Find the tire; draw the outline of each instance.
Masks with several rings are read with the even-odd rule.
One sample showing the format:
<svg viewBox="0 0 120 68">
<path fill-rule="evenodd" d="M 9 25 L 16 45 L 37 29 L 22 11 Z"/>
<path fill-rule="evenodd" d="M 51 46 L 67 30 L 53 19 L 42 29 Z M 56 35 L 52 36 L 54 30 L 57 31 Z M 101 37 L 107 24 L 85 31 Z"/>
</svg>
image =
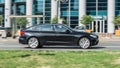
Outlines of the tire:
<svg viewBox="0 0 120 68">
<path fill-rule="evenodd" d="M 33 49 L 42 47 L 42 44 L 41 46 L 39 40 L 35 37 L 31 37 L 30 39 L 29 37 L 28 43 L 29 47 Z"/>
<path fill-rule="evenodd" d="M 79 41 L 79 43 L 78 43 L 81 48 L 84 49 L 88 49 L 91 45 L 91 44 L 90 40 L 86 37 L 82 37 Z"/>
</svg>

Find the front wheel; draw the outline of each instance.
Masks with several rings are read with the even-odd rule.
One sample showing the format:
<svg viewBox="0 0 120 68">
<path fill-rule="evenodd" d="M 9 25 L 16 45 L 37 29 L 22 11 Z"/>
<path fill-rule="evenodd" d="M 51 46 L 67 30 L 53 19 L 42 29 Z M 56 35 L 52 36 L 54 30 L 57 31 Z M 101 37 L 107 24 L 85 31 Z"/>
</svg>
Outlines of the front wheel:
<svg viewBox="0 0 120 68">
<path fill-rule="evenodd" d="M 34 49 L 39 47 L 40 45 L 39 40 L 37 38 L 33 37 L 29 39 L 28 42 L 29 47 Z"/>
<path fill-rule="evenodd" d="M 89 39 L 86 37 L 84 37 L 79 40 L 79 45 L 82 49 L 86 49 L 90 47 L 91 43 Z"/>
</svg>

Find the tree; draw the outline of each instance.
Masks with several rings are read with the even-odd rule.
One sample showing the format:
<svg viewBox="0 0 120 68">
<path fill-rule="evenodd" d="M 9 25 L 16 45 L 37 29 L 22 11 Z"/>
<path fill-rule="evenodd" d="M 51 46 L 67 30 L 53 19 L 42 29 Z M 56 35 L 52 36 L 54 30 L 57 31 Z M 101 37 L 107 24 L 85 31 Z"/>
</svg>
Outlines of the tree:
<svg viewBox="0 0 120 68">
<path fill-rule="evenodd" d="M 120 16 L 116 16 L 113 21 L 113 22 L 115 25 L 116 27 L 117 25 L 117 29 L 120 29 Z"/>
<path fill-rule="evenodd" d="M 3 18 L 4 17 L 0 16 L 0 23 L 2 26 L 2 22 Z"/>
<path fill-rule="evenodd" d="M 62 24 L 67 24 L 66 20 L 63 18 L 61 18 L 62 22 Z"/>
<path fill-rule="evenodd" d="M 26 18 L 16 18 L 16 20 L 17 24 L 20 26 L 20 30 L 23 26 L 24 27 L 29 23 Z"/>
<path fill-rule="evenodd" d="M 54 23 L 58 23 L 58 17 L 54 17 L 51 22 Z"/>
<path fill-rule="evenodd" d="M 94 18 L 92 16 L 88 15 L 84 15 L 82 18 L 81 23 L 87 27 L 89 27 L 89 25 L 93 20 L 94 22 Z"/>
</svg>

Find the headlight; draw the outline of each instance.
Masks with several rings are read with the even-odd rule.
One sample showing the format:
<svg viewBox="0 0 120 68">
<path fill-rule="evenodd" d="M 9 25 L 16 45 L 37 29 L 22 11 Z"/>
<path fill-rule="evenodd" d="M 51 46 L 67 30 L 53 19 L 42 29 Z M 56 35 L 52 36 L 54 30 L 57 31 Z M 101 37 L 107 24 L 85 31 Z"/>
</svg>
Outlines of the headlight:
<svg viewBox="0 0 120 68">
<path fill-rule="evenodd" d="M 94 38 L 97 38 L 97 36 L 92 34 L 90 36 Z"/>
</svg>

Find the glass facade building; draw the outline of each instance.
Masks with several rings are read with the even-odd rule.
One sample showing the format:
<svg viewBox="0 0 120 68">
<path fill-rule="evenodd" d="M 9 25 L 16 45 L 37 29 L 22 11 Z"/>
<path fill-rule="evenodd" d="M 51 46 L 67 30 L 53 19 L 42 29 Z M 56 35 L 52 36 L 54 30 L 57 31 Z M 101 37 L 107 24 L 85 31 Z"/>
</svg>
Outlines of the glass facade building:
<svg viewBox="0 0 120 68">
<path fill-rule="evenodd" d="M 115 0 L 115 13 L 116 17 L 118 15 L 120 15 L 120 0 Z"/>
<path fill-rule="evenodd" d="M 86 7 L 87 5 L 87 14 L 89 15 L 98 16 L 96 15 L 101 16 L 107 16 L 107 0 L 87 0 L 86 3 L 87 1 Z"/>
<path fill-rule="evenodd" d="M 87 15 L 91 15 L 93 16 L 96 17 L 94 22 L 93 22 L 93 26 L 92 26 L 92 24 L 91 25 L 92 27 L 91 28 L 94 32 L 107 32 L 107 20 L 104 17 L 107 17 L 107 6 L 108 6 L 108 1 L 107 0 L 86 0 L 86 6 L 87 7 L 86 10 L 87 12 L 86 13 Z M 104 22 L 104 25 L 103 25 L 103 22 Z M 97 26 L 97 29 L 96 29 Z M 97 18 L 97 17 L 99 17 Z M 100 25 L 101 25 L 101 26 Z M 93 27 L 94 26 L 94 27 Z M 104 29 L 103 29 L 104 28 Z"/>
<path fill-rule="evenodd" d="M 91 15 L 94 19 L 94 20 L 90 25 L 90 30 L 91 28 L 94 32 L 103 33 L 114 33 L 114 24 L 112 24 L 112 20 L 114 19 L 114 16 L 116 16 L 120 14 L 120 0 L 0 0 L 0 15 L 1 15 L 5 18 L 2 23 L 2 26 L 7 27 L 9 27 L 6 25 L 11 25 L 9 19 L 11 19 L 7 16 L 16 15 L 43 15 L 43 17 L 41 17 L 39 22 L 38 23 L 37 18 L 31 18 L 30 22 L 31 22 L 32 25 L 36 24 L 45 23 L 51 23 L 51 21 L 54 17 L 63 18 L 65 19 L 65 21 L 68 25 L 69 26 L 73 28 L 76 26 L 80 26 L 81 25 L 80 22 L 82 16 L 85 15 Z M 28 10 L 30 6 L 30 11 Z M 110 5 L 111 3 L 112 5 L 112 6 Z M 30 1 L 32 2 L 29 2 Z M 28 2 L 30 3 L 27 3 Z"/>
<path fill-rule="evenodd" d="M 79 19 L 78 21 L 79 17 L 78 19 L 79 13 L 79 0 L 68 0 L 65 2 L 60 2 L 61 12 L 61 18 L 64 18 L 66 20 L 67 24 L 68 24 L 72 27 L 79 25 L 78 24 Z"/>
<path fill-rule="evenodd" d="M 0 3 L 5 3 L 5 0 L 0 0 Z"/>
</svg>

